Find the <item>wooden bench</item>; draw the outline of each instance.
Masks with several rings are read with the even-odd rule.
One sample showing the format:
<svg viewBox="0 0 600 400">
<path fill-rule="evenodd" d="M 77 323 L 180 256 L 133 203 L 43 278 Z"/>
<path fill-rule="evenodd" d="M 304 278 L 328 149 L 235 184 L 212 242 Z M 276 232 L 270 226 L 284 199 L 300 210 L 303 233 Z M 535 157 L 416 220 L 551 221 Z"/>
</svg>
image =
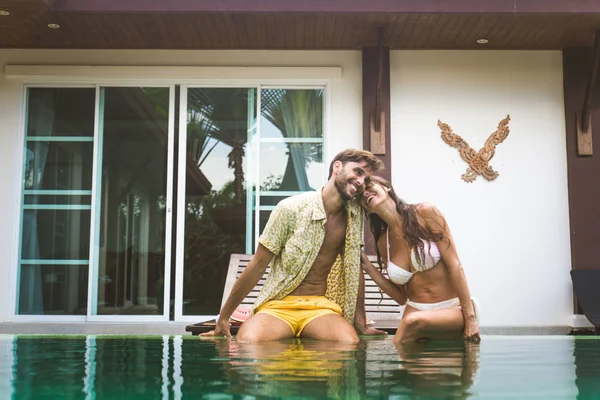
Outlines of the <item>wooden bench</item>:
<svg viewBox="0 0 600 400">
<path fill-rule="evenodd" d="M 393 334 L 398 326 L 403 306 L 401 306 L 380 290 L 376 283 L 372 280 L 368 274 L 365 274 L 365 306 L 367 317 L 375 322 L 375 327 Z M 221 306 L 225 303 L 232 289 L 235 282 L 244 270 L 254 255 L 240 254 L 231 254 L 230 261 L 222 299 Z M 254 303 L 265 281 L 266 277 L 270 270 L 268 266 L 266 271 L 257 284 L 238 307 L 250 308 Z M 215 325 L 215 320 L 210 320 L 187 326 L 185 330 L 195 335 L 212 330 Z M 237 332 L 238 326 L 233 325 L 231 329 L 232 335 Z M 376 264 L 376 256 L 369 256 L 369 259 Z"/>
</svg>

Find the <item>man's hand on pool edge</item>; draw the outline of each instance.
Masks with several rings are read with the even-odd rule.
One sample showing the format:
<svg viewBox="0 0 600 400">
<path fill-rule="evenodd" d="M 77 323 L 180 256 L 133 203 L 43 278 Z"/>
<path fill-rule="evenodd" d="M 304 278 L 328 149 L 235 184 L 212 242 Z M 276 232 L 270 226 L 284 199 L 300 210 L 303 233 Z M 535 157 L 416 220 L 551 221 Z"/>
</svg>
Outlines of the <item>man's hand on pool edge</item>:
<svg viewBox="0 0 600 400">
<path fill-rule="evenodd" d="M 371 336 L 375 335 L 384 336 L 389 334 L 385 331 L 380 330 L 373 327 L 366 326 L 364 327 L 360 327 L 360 328 L 355 326 L 355 330 L 356 330 L 358 335 Z"/>
<path fill-rule="evenodd" d="M 231 338 L 230 326 L 228 318 L 218 318 L 217 322 L 214 330 L 204 333 L 199 334 L 199 337 L 213 337 L 218 336 L 222 337 L 223 336 L 229 339 Z"/>
</svg>

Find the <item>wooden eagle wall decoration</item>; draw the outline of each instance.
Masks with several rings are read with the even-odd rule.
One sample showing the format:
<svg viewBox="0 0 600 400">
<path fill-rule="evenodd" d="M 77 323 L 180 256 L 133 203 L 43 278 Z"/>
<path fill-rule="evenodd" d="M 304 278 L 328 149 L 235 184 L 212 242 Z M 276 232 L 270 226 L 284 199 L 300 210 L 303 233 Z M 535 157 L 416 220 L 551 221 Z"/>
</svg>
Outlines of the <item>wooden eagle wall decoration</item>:
<svg viewBox="0 0 600 400">
<path fill-rule="evenodd" d="M 507 115 L 505 119 L 501 120 L 496 131 L 489 136 L 484 145 L 478 152 L 475 152 L 463 138 L 453 132 L 449 125 L 438 120 L 438 125 L 442 132 L 440 137 L 450 146 L 457 148 L 461 157 L 469 166 L 465 174 L 462 175 L 462 179 L 467 182 L 472 182 L 480 175 L 488 181 L 493 181 L 499 176 L 498 172 L 494 171 L 488 163 L 494 157 L 496 146 L 504 141 L 509 133 L 509 129 L 508 124 L 511 116 Z"/>
</svg>

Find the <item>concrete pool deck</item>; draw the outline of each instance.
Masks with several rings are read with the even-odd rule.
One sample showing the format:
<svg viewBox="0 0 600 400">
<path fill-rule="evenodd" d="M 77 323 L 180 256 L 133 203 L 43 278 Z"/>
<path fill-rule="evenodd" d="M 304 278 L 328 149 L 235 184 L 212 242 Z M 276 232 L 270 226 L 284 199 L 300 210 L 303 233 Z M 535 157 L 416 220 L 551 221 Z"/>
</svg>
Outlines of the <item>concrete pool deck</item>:
<svg viewBox="0 0 600 400">
<path fill-rule="evenodd" d="M 185 330 L 189 323 L 170 322 L 158 323 L 110 323 L 100 322 L 62 323 L 50 322 L 46 323 L 34 322 L 14 322 L 9 323 L 0 323 L 0 334 L 132 334 L 186 335 L 193 335 Z M 481 335 L 566 335 L 571 332 L 572 326 L 532 326 L 530 327 L 481 327 Z M 386 321 L 381 321 L 375 326 L 386 328 L 396 328 L 391 326 L 384 326 Z"/>
</svg>

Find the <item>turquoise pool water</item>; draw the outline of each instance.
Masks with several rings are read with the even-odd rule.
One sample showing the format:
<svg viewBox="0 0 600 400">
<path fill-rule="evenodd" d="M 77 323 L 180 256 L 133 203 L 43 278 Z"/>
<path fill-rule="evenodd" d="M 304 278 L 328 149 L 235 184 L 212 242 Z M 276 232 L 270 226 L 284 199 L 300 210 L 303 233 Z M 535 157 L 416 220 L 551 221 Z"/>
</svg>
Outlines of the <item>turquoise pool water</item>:
<svg viewBox="0 0 600 400">
<path fill-rule="evenodd" d="M 88 336 L 0 336 L 0 399 L 266 399 L 270 398 L 313 399 L 339 398 L 408 399 L 600 399 L 600 337 L 484 337 L 481 345 L 466 346 L 460 342 L 438 343 L 396 348 L 389 339 L 366 339 L 354 347 L 314 341 L 241 345 L 225 340 L 202 340 L 188 336 L 160 337 Z"/>
</svg>

